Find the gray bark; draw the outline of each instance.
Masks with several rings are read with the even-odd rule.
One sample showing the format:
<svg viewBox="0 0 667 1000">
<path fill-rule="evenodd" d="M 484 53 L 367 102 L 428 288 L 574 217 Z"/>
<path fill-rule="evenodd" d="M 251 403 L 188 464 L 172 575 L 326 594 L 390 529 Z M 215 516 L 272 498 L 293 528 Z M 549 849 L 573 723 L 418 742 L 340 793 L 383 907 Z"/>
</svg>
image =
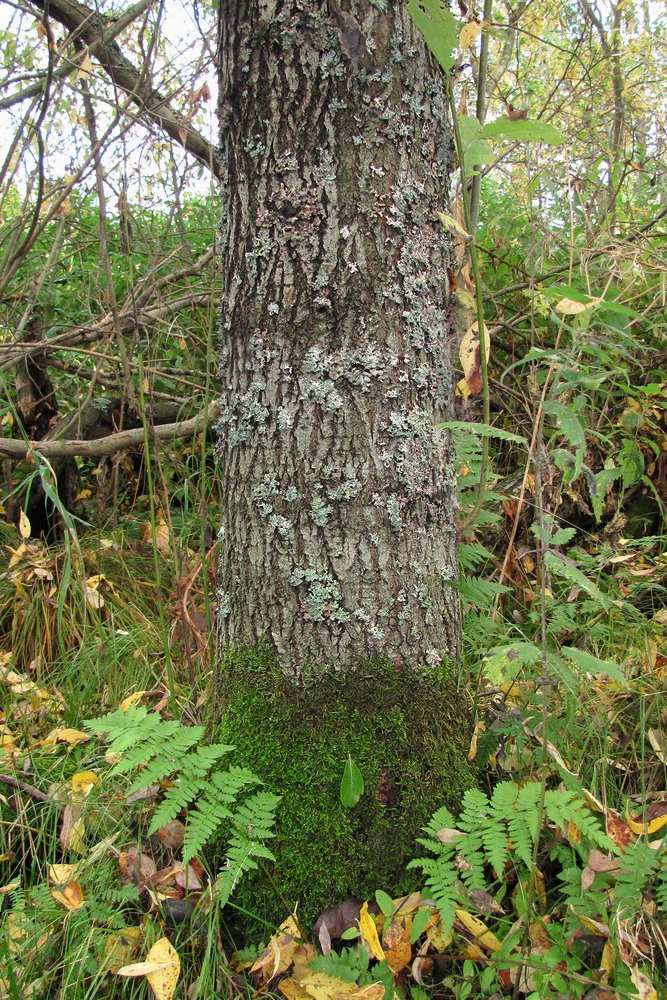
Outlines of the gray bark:
<svg viewBox="0 0 667 1000">
<path fill-rule="evenodd" d="M 452 390 L 450 359 L 452 311 L 448 280 L 452 244 L 435 214 L 447 210 L 451 144 L 442 79 L 402 3 L 368 0 L 313 2 L 302 0 L 226 0 L 221 5 L 219 38 L 224 216 L 221 237 L 225 293 L 222 306 L 220 456 L 225 486 L 221 543 L 219 611 L 222 646 L 267 644 L 276 650 L 284 670 L 299 676 L 305 663 L 341 667 L 377 657 L 415 666 L 458 655 L 460 620 L 457 591 L 453 453 L 448 436 L 435 426 L 448 416 Z"/>
</svg>

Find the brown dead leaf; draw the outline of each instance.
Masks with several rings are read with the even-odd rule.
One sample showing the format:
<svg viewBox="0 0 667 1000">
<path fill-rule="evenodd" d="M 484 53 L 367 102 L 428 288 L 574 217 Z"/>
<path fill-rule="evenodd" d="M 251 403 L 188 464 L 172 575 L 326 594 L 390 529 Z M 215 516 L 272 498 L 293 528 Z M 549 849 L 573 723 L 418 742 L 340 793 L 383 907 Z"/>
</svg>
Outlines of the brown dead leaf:
<svg viewBox="0 0 667 1000">
<path fill-rule="evenodd" d="M 634 841 L 635 837 L 628 823 L 616 812 L 610 809 L 604 809 L 606 833 L 618 847 L 623 848 L 627 846 Z"/>
<path fill-rule="evenodd" d="M 165 847 L 172 849 L 179 849 L 183 844 L 185 836 L 185 826 L 180 820 L 174 820 L 158 829 L 155 835 Z"/>
<path fill-rule="evenodd" d="M 382 944 L 387 963 L 395 976 L 409 964 L 412 958 L 412 949 L 409 935 L 406 928 L 393 919 L 384 932 Z"/>
</svg>

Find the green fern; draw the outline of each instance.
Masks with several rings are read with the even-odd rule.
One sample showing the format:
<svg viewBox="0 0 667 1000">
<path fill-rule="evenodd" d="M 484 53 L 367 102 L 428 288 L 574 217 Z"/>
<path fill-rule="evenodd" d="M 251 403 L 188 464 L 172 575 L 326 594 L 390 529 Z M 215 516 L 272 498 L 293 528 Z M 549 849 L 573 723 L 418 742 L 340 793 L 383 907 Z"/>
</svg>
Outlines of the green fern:
<svg viewBox="0 0 667 1000">
<path fill-rule="evenodd" d="M 138 772 L 129 785 L 126 795 L 169 778 L 171 784 L 154 814 L 148 830 L 149 835 L 187 811 L 183 853 L 183 861 L 188 863 L 223 827 L 227 832 L 227 855 L 217 883 L 220 894 L 225 903 L 244 873 L 257 867 L 257 859 L 275 860 L 264 842 L 274 836 L 275 812 L 281 798 L 265 791 L 246 792 L 262 784 L 256 775 L 246 768 L 233 765 L 225 770 L 214 769 L 220 760 L 235 748 L 223 744 L 201 745 L 205 732 L 203 727 L 184 727 L 172 720 L 166 720 L 142 707 L 132 706 L 126 711 L 119 710 L 101 718 L 87 721 L 86 728 L 95 733 L 104 735 L 108 743 L 108 754 L 114 762 L 109 777 L 120 777 Z"/>
<path fill-rule="evenodd" d="M 468 890 L 488 888 L 488 867 L 500 878 L 508 864 L 514 865 L 520 878 L 531 872 L 535 839 L 538 835 L 539 805 L 542 795 L 542 785 L 536 781 L 520 787 L 511 781 L 497 784 L 490 799 L 480 789 L 470 789 L 464 795 L 458 820 L 446 809 L 438 810 L 424 829 L 425 836 L 417 841 L 435 856 L 417 859 L 409 866 L 420 868 L 425 876 L 426 888 L 438 907 L 444 928 L 448 932 L 453 924 L 456 907 L 466 904 L 459 887 L 462 881 Z M 542 822 L 554 824 L 564 829 L 571 822 L 581 833 L 583 844 L 613 851 L 614 847 L 578 790 L 546 790 Z"/>
</svg>

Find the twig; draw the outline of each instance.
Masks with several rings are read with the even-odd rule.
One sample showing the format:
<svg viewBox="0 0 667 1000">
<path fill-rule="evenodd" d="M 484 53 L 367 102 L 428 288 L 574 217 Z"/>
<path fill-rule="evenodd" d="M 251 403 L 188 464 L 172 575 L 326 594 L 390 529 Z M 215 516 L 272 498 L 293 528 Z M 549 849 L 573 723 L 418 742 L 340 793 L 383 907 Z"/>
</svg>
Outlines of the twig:
<svg viewBox="0 0 667 1000">
<path fill-rule="evenodd" d="M 43 802 L 47 802 L 51 801 L 48 795 L 37 788 L 10 775 L 0 774 L 0 781 L 10 787 L 24 792 L 37 801 Z"/>
</svg>

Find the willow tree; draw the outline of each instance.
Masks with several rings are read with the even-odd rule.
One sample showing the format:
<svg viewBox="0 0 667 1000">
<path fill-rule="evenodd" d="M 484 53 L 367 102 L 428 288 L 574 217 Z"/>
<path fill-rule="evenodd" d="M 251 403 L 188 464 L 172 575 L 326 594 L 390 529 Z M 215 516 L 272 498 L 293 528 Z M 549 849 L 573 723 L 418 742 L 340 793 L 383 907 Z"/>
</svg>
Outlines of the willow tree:
<svg viewBox="0 0 667 1000">
<path fill-rule="evenodd" d="M 224 215 L 220 230 L 225 288 L 222 306 L 220 455 L 225 485 L 219 571 L 220 664 L 214 709 L 224 735 L 273 790 L 283 794 L 274 881 L 288 906 L 299 900 L 307 915 L 346 895 L 401 885 L 417 828 L 435 805 L 455 801 L 469 778 L 464 755 L 467 721 L 456 678 L 461 613 L 456 588 L 455 475 L 451 442 L 438 425 L 447 417 L 451 398 L 452 303 L 448 281 L 452 260 L 451 240 L 436 218 L 447 206 L 452 149 L 443 82 L 402 2 L 344 0 L 345 10 L 332 0 L 227 0 L 220 4 L 219 67 Z M 338 795 L 345 764 L 352 759 L 364 778 L 364 791 L 355 808 L 344 808 Z M 269 888 L 250 884 L 251 908 L 274 915 L 284 905 Z"/>
</svg>

